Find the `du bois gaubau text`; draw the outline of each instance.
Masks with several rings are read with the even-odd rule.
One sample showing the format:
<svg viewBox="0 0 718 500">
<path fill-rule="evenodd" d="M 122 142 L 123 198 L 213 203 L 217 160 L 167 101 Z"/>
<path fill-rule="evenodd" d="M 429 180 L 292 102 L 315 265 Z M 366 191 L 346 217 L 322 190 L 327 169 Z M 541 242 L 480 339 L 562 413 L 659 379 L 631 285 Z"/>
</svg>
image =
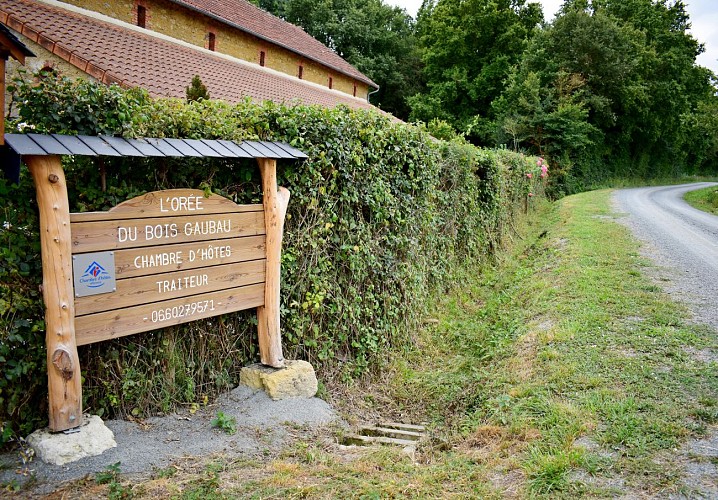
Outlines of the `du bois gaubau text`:
<svg viewBox="0 0 718 500">
<path fill-rule="evenodd" d="M 205 236 L 209 235 L 226 236 L 230 235 L 232 227 L 232 223 L 231 219 L 211 219 L 194 222 L 178 223 L 167 223 L 154 225 L 134 226 L 119 226 L 117 233 L 118 241 L 121 243 L 138 241 L 138 238 L 144 238 L 145 241 L 166 240 L 171 240 L 181 235 L 189 237 L 196 236 Z"/>
</svg>

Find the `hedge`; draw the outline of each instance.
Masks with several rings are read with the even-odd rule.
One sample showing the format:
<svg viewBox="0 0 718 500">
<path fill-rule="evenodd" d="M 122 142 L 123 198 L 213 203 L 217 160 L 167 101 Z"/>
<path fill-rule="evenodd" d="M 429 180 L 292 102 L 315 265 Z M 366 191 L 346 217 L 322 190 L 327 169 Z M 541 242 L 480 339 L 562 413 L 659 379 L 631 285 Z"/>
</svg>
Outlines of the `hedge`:
<svg viewBox="0 0 718 500">
<path fill-rule="evenodd" d="M 377 112 L 248 102 L 233 105 L 217 101 L 151 100 L 143 90 L 126 90 L 44 74 L 18 76 L 11 85 L 13 118 L 7 123 L 8 131 L 160 137 L 277 140 L 288 142 L 310 155 L 301 163 L 279 162 L 279 183 L 292 192 L 283 245 L 281 315 L 285 357 L 312 361 L 322 380 L 346 381 L 381 367 L 391 354 L 411 345 L 411 331 L 418 326 L 431 296 L 449 287 L 458 271 L 492 256 L 516 213 L 527 208 L 529 192 L 541 194 L 542 181 L 536 159 L 504 151 L 479 150 L 458 138 L 449 142 L 433 139 L 425 128 L 399 123 Z M 171 411 L 180 406 L 196 406 L 236 385 L 241 367 L 257 359 L 256 318 L 251 310 L 79 348 L 85 409 L 104 417 L 141 416 Z M 19 186 L 0 180 L 3 225 L 0 231 L 0 397 L 1 444 L 46 424 L 47 396 L 37 207 L 30 175 L 23 170 Z M 241 203 L 260 202 L 260 177 L 255 162 L 217 159 L 122 159 L 64 157 L 71 211 L 106 210 L 124 200 L 149 191 L 181 187 L 211 190 Z M 106 190 L 102 191 L 101 171 L 105 176 Z"/>
</svg>

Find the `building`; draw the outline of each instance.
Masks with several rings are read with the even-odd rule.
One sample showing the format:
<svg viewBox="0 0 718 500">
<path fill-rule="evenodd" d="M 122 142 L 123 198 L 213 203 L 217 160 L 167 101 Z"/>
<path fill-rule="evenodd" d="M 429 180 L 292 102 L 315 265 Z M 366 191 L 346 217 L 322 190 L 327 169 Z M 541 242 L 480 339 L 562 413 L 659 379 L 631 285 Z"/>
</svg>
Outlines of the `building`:
<svg viewBox="0 0 718 500">
<path fill-rule="evenodd" d="M 143 87 L 153 96 L 184 98 L 186 88 L 195 74 L 199 75 L 213 98 L 234 102 L 249 98 L 255 101 L 298 102 L 329 107 L 344 105 L 354 108 L 375 109 L 368 103 L 367 96 L 377 85 L 335 53 L 299 28 L 269 14 L 243 0 L 71 0 L 74 5 L 53 0 L 0 0 L 0 22 L 9 28 L 38 56 L 28 64 L 31 68 L 53 67 L 72 77 L 88 77 L 107 84 L 116 83 L 125 87 Z"/>
<path fill-rule="evenodd" d="M 0 24 L 0 110 L 5 110 L 5 79 L 6 63 L 9 58 L 13 58 L 20 64 L 24 65 L 26 57 L 34 57 L 34 54 L 21 42 L 4 26 Z M 4 146 L 4 124 L 5 112 L 0 115 L 0 146 Z"/>
</svg>

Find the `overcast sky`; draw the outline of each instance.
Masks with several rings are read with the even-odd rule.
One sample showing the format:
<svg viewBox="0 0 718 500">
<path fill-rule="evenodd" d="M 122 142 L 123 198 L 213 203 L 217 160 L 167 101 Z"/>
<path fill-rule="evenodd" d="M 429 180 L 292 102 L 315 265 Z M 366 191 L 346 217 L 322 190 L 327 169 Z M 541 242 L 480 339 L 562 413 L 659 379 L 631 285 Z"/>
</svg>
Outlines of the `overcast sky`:
<svg viewBox="0 0 718 500">
<path fill-rule="evenodd" d="M 699 42 L 704 44 L 706 51 L 697 58 L 698 64 L 709 68 L 718 75 L 718 0 L 685 0 L 692 26 L 691 33 Z M 387 4 L 400 6 L 406 9 L 409 14 L 415 17 L 423 0 L 384 0 Z M 544 17 L 550 21 L 564 0 L 538 0 L 543 5 Z"/>
</svg>

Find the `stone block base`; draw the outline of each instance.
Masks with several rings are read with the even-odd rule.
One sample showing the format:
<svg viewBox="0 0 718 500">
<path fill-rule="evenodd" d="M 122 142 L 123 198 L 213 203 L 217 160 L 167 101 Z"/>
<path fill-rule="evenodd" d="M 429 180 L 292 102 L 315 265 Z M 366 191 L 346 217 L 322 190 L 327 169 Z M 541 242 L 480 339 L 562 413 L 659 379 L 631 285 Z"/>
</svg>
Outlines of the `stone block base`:
<svg viewBox="0 0 718 500">
<path fill-rule="evenodd" d="M 47 428 L 36 431 L 27 437 L 27 441 L 35 451 L 36 456 L 46 463 L 54 465 L 62 465 L 79 460 L 86 457 L 99 455 L 109 449 L 117 446 L 112 431 L 106 427 L 100 417 L 85 415 L 83 424 L 79 427 L 79 431 L 68 434 L 61 432 L 52 434 Z"/>
<path fill-rule="evenodd" d="M 284 368 L 274 368 L 259 364 L 255 364 L 242 368 L 240 375 L 240 383 L 256 390 L 264 390 L 274 401 L 293 397 L 304 397 L 309 398 L 314 397 L 318 389 L 318 382 L 312 365 L 306 361 L 298 360 L 286 360 Z"/>
</svg>

